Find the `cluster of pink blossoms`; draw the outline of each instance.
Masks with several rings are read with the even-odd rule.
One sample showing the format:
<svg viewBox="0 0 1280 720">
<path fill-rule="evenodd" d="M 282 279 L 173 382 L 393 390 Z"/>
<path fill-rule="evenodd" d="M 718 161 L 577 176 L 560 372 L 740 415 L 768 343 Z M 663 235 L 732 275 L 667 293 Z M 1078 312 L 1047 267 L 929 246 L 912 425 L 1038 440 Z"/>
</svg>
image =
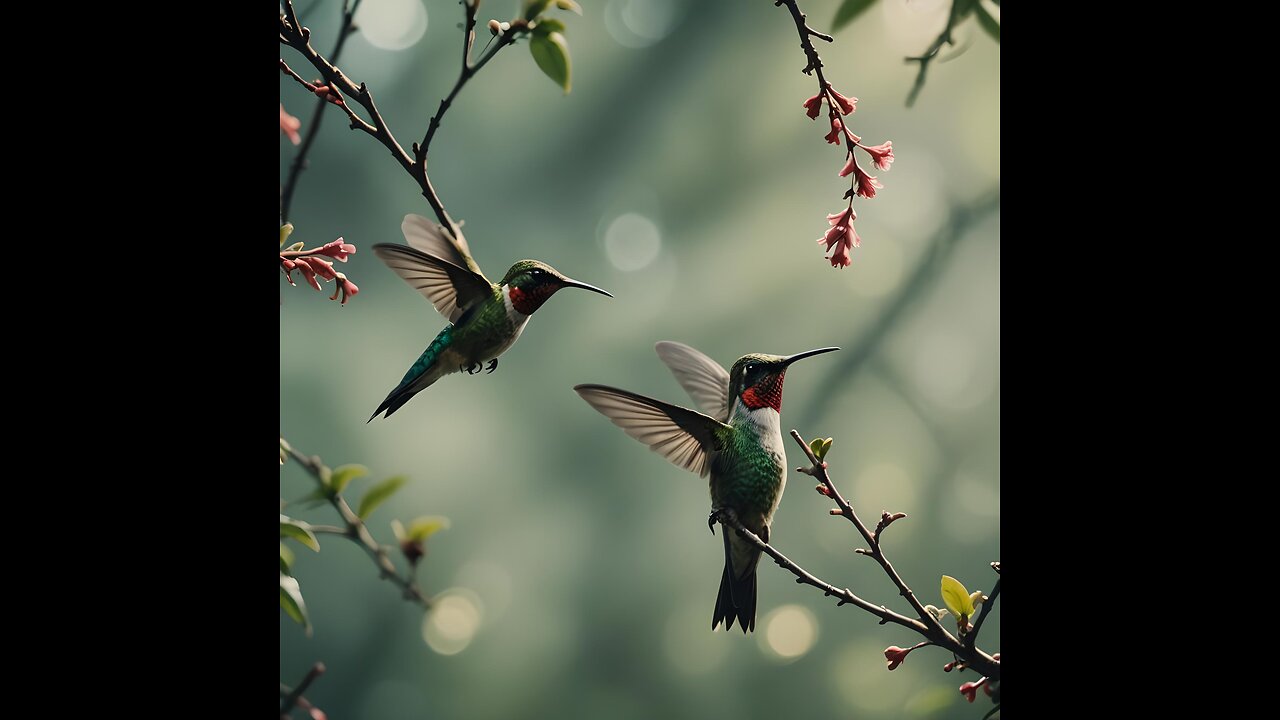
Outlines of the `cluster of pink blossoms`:
<svg viewBox="0 0 1280 720">
<path fill-rule="evenodd" d="M 818 94 L 807 99 L 803 104 L 809 118 L 816 120 L 820 113 L 823 100 L 827 102 L 831 128 L 825 137 L 828 143 L 846 146 L 846 162 L 838 176 L 843 177 L 852 175 L 851 186 L 844 196 L 849 201 L 846 210 L 827 216 L 830 228 L 818 242 L 826 244 L 832 266 L 838 268 L 851 265 L 850 249 L 860 246 L 860 239 L 852 225 L 857 216 L 852 207 L 854 197 L 874 198 L 877 190 L 883 187 L 881 183 L 858 165 L 855 155 L 855 147 L 860 148 L 869 155 L 874 166 L 883 171 L 888 171 L 894 159 L 891 141 L 872 146 L 862 144 L 861 139 L 850 130 L 842 118 L 855 112 L 857 99 L 845 97 L 827 83 Z"/>
<path fill-rule="evenodd" d="M 309 250 L 303 250 L 300 243 L 286 250 L 280 252 L 280 267 L 291 285 L 295 285 L 292 275 L 293 270 L 298 270 L 306 282 L 319 292 L 321 288 L 316 277 L 326 280 L 337 280 L 334 294 L 329 299 L 336 300 L 341 294 L 341 304 L 345 305 L 349 298 L 356 295 L 359 291 L 358 287 L 347 278 L 344 273 L 335 271 L 332 263 L 320 256 L 330 257 L 341 262 L 346 262 L 349 255 L 356 252 L 356 246 L 345 242 L 340 238 L 320 247 Z"/>
</svg>

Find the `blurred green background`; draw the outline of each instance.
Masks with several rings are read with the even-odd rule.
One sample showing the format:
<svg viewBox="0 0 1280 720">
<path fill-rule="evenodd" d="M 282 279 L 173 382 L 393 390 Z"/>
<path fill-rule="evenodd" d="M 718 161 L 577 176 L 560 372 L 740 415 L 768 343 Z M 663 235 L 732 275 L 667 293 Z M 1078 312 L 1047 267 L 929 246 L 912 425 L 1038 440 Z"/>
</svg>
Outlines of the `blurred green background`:
<svg viewBox="0 0 1280 720">
<path fill-rule="evenodd" d="M 883 0 L 819 50 L 835 88 L 860 99 L 851 127 L 870 144 L 892 139 L 897 158 L 877 198 L 857 203 L 862 244 L 845 270 L 831 269 L 816 241 L 843 202 L 842 152 L 822 142 L 826 120 L 809 121 L 800 104 L 815 92 L 788 13 L 768 0 L 582 0 L 586 17 L 561 13 L 573 59 L 573 92 L 566 96 L 537 69 L 524 43 L 503 51 L 463 92 L 443 122 L 430 156 L 431 178 L 491 279 L 519 258 L 536 258 L 616 294 L 616 300 L 568 290 L 546 304 L 493 375 L 449 376 L 418 396 L 389 420 L 364 421 L 446 321 L 369 251 L 376 242 L 403 242 L 399 226 L 405 213 L 433 215 L 414 184 L 380 146 L 330 111 L 296 195 L 291 220 L 308 247 L 342 236 L 360 250 L 343 269 L 362 289 L 346 308 L 281 280 L 281 432 L 295 447 L 330 464 L 363 463 L 375 477 L 409 474 L 410 483 L 374 515 L 370 526 L 383 543 L 393 543 L 389 522 L 428 513 L 449 516 L 452 528 L 432 538 L 419 576 L 425 589 L 451 598 L 434 616 L 405 603 L 356 546 L 323 536 L 320 555 L 298 547 L 296 569 L 316 629 L 311 639 L 281 612 L 280 677 L 293 685 L 317 659 L 329 669 L 306 695 L 333 718 L 610 717 L 770 717 L 785 716 L 979 718 L 990 706 L 984 697 L 970 707 L 955 689 L 975 675 L 940 672 L 949 655 L 928 647 L 887 673 L 882 649 L 917 639 L 803 586 L 766 560 L 761 563 L 757 632 L 710 632 L 722 560 L 721 540 L 708 534 L 706 481 L 673 467 L 606 421 L 571 392 L 573 384 L 598 381 L 693 406 L 652 350 L 661 338 L 688 342 L 727 366 L 744 352 L 792 353 L 830 344 L 845 350 L 796 364 L 786 381 L 782 428 L 836 438 L 829 459 L 834 479 L 865 519 L 886 509 L 910 514 L 887 533 L 886 550 L 924 602 L 936 603 L 942 573 L 989 592 L 999 551 L 999 47 L 970 19 L 955 34 L 961 55 L 934 65 L 916 107 L 903 107 L 916 70 L 902 59 L 925 50 L 946 20 L 945 0 Z M 408 150 L 457 76 L 462 10 L 451 0 L 365 0 L 360 33 L 351 38 L 339 65 L 373 90 L 388 123 Z M 876 564 L 851 552 L 860 542 L 805 476 L 790 472 L 790 487 L 773 522 L 773 543 L 817 576 L 905 612 Z M 338 17 L 336 0 L 321 0 L 305 19 L 321 52 L 331 51 Z M 308 128 L 314 98 L 282 76 L 281 99 Z M 293 463 L 282 469 L 281 496 L 292 501 L 312 489 L 311 479 Z M 518 3 L 483 2 L 476 51 L 488 40 L 485 21 L 514 17 Z M 837 0 L 807 0 L 800 5 L 817 29 L 829 29 Z M 1000 650 L 999 606 L 983 631 L 982 647 Z M 296 514 L 319 524 L 337 521 L 327 507 Z M 281 55 L 307 78 L 316 75 L 295 52 Z M 281 181 L 296 148 L 281 138 Z M 802 456 L 788 438 L 791 467 Z"/>
</svg>

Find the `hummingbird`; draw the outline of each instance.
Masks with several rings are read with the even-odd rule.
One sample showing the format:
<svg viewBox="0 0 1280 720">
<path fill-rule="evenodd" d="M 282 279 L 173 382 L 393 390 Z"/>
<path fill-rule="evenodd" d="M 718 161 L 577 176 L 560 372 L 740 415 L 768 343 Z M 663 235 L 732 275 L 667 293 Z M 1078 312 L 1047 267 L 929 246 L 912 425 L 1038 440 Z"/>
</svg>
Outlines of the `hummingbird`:
<svg viewBox="0 0 1280 720">
<path fill-rule="evenodd" d="M 752 353 L 740 357 L 728 372 L 702 352 L 680 343 L 663 340 L 655 345 L 656 352 L 702 411 L 698 412 L 614 387 L 584 383 L 573 388 L 587 403 L 628 434 L 679 467 L 709 478 L 712 511 L 707 521 L 714 534 L 714 522 L 722 512 L 732 511 L 742 524 L 768 543 L 772 517 L 780 502 L 786 482 L 786 457 L 779 423 L 785 372 L 794 361 L 840 349 L 827 347 L 787 356 Z M 756 570 L 760 551 L 743 538 L 725 529 L 723 533 L 725 560 L 712 621 L 713 632 L 722 621 L 730 631 L 736 618 L 744 633 L 754 630 L 757 601 Z"/>
<path fill-rule="evenodd" d="M 497 368 L 498 357 L 514 344 L 532 315 L 560 288 L 575 287 L 614 297 L 605 290 L 570 278 L 543 262 L 525 259 L 514 263 L 497 285 L 489 280 L 472 257 L 467 242 L 459 233 L 455 242 L 441 226 L 420 215 L 407 214 L 401 228 L 409 246 L 385 243 L 373 245 L 375 255 L 432 303 L 451 324 L 441 330 L 371 416 L 369 421 L 385 411 L 387 419 L 415 395 L 446 375 L 463 371 L 476 375 L 484 366 L 490 374 Z"/>
</svg>

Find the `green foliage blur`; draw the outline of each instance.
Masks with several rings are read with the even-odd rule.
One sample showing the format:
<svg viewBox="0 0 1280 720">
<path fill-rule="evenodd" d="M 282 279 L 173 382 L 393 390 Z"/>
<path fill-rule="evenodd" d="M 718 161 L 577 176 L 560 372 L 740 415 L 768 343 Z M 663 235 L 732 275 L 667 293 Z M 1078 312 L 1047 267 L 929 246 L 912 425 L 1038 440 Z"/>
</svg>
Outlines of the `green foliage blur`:
<svg viewBox="0 0 1280 720">
<path fill-rule="evenodd" d="M 572 93 L 549 80 L 524 47 L 507 48 L 469 84 L 445 118 L 428 159 L 431 179 L 491 279 L 527 256 L 610 291 L 617 299 L 567 289 L 548 302 L 492 375 L 452 375 L 420 394 L 389 420 L 364 421 L 446 321 L 370 252 L 374 242 L 403 242 L 399 224 L 406 212 L 433 216 L 414 184 L 383 148 L 330 108 L 292 206 L 293 239 L 314 247 L 341 236 L 360 250 L 341 268 L 361 289 L 346 307 L 281 279 L 280 432 L 296 448 L 334 467 L 357 462 L 370 469 L 348 492 L 396 475 L 408 480 L 368 521 L 379 542 L 396 546 L 391 523 L 439 514 L 419 576 L 425 592 L 446 594 L 439 609 L 426 615 L 379 576 L 363 549 L 327 534 L 316 554 L 293 542 L 289 566 L 305 597 L 313 635 L 280 612 L 280 680 L 295 684 L 318 659 L 329 668 L 306 695 L 333 718 L 477 717 L 738 718 L 812 716 L 977 719 L 991 707 L 984 696 L 969 706 L 955 688 L 976 675 L 940 672 L 950 656 L 926 647 L 888 673 L 882 649 L 919 639 L 796 583 L 790 575 L 762 559 L 756 633 L 709 630 L 722 562 L 721 540 L 708 534 L 706 482 L 669 464 L 608 423 L 571 391 L 576 382 L 607 383 L 692 407 L 652 348 L 663 338 L 689 343 L 727 366 L 747 351 L 787 354 L 833 344 L 844 350 L 800 363 L 787 375 L 782 429 L 835 440 L 826 458 L 836 484 L 870 524 L 885 510 L 909 514 L 885 531 L 884 549 L 923 602 L 940 606 L 939 577 L 953 575 L 968 589 L 990 591 L 999 550 L 999 211 L 983 213 L 953 228 L 953 212 L 1000 190 L 999 47 L 974 19 L 962 24 L 930 74 L 914 109 L 903 106 L 917 69 L 902 60 L 927 48 L 946 22 L 946 0 L 881 0 L 818 48 L 835 89 L 860 99 L 850 127 L 870 144 L 892 139 L 896 160 L 876 199 L 856 202 L 861 243 L 849 269 L 831 269 L 817 241 L 844 202 L 843 153 L 821 140 L 828 128 L 807 118 L 800 103 L 815 92 L 788 13 L 770 0 L 582 0 L 584 14 L 557 13 L 573 51 Z M 356 82 L 367 82 L 402 145 L 417 141 L 458 74 L 462 11 L 454 0 L 367 0 L 339 64 Z M 874 562 L 853 552 L 860 539 L 805 476 L 794 472 L 772 528 L 772 543 L 808 570 L 871 600 L 908 612 Z M 334 0 L 320 0 L 306 18 L 316 48 L 329 52 L 339 16 Z M 316 99 L 282 76 L 281 100 L 307 131 Z M 281 496 L 294 501 L 315 489 L 313 480 L 292 461 L 282 468 Z M 512 20 L 516 2 L 482 3 L 475 53 L 488 41 L 487 20 Z M 839 0 L 802 1 L 813 27 L 829 31 Z M 331 508 L 288 505 L 283 514 L 316 524 L 337 524 Z M 984 627 L 979 646 L 999 652 L 1001 599 Z M 281 137 L 281 181 L 297 148 Z M 291 49 L 281 55 L 308 79 L 315 74 Z M 792 470 L 804 455 L 786 438 Z M 910 282 L 923 262 L 932 267 L 921 282 Z"/>
</svg>

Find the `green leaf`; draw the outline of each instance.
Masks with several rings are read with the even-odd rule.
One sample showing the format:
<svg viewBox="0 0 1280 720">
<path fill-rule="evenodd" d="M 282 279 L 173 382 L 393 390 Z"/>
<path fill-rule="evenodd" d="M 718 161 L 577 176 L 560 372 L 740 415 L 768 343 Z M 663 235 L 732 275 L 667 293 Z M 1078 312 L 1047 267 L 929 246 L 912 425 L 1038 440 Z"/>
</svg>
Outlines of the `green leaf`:
<svg viewBox="0 0 1280 720">
<path fill-rule="evenodd" d="M 1000 23 L 979 2 L 976 7 L 976 15 L 979 23 L 986 32 L 999 44 L 1000 38 Z"/>
<path fill-rule="evenodd" d="M 304 241 L 300 241 L 291 245 L 287 248 L 285 248 L 285 252 L 294 252 L 302 250 L 304 245 Z"/>
<path fill-rule="evenodd" d="M 280 227 L 280 246 L 282 247 L 294 229 L 294 226 L 290 223 L 286 223 Z"/>
<path fill-rule="evenodd" d="M 330 486 L 335 493 L 342 492 L 351 480 L 368 474 L 368 469 L 362 465 L 354 464 L 347 464 L 334 469 L 331 478 Z"/>
<path fill-rule="evenodd" d="M 556 6 L 560 9 L 573 12 L 581 16 L 583 15 L 583 11 L 580 5 L 573 0 L 555 0 Z"/>
<path fill-rule="evenodd" d="M 296 579 L 282 572 L 280 576 L 280 605 L 291 618 L 296 622 L 303 625 L 308 636 L 312 634 L 312 629 L 298 582 Z"/>
<path fill-rule="evenodd" d="M 319 487 L 293 502 L 301 505 L 306 509 L 312 509 L 327 502 L 329 498 L 329 490 L 323 487 Z"/>
<path fill-rule="evenodd" d="M 280 519 L 280 531 L 281 537 L 292 538 L 315 551 L 319 552 L 319 543 L 309 523 L 299 520 L 293 519 L 281 514 Z"/>
<path fill-rule="evenodd" d="M 448 518 L 440 516 L 424 516 L 416 519 L 412 522 L 405 534 L 408 539 L 417 542 L 423 542 L 435 533 L 450 528 L 450 522 Z"/>
<path fill-rule="evenodd" d="M 295 558 L 293 552 L 282 542 L 280 545 L 280 568 L 282 573 L 287 574 L 291 574 L 290 570 Z"/>
<path fill-rule="evenodd" d="M 525 19 L 529 21 L 533 20 L 545 10 L 551 4 L 552 0 L 526 0 L 525 13 Z"/>
<path fill-rule="evenodd" d="M 814 438 L 809 445 L 811 452 L 821 460 L 821 451 L 823 442 L 823 438 Z"/>
<path fill-rule="evenodd" d="M 941 582 L 941 595 L 946 605 L 953 615 L 960 617 L 972 617 L 974 609 L 969 592 L 959 581 L 949 575 L 943 575 Z"/>
<path fill-rule="evenodd" d="M 403 476 L 394 476 L 370 488 L 361 499 L 357 513 L 361 519 L 367 519 L 377 507 L 383 503 L 405 483 L 407 478 Z"/>
<path fill-rule="evenodd" d="M 547 35 L 553 32 L 559 32 L 563 33 L 566 29 L 565 25 L 562 21 L 552 18 L 544 18 L 539 20 L 532 30 L 535 35 Z"/>
<path fill-rule="evenodd" d="M 563 35 L 558 32 L 552 32 L 546 35 L 534 35 L 529 43 L 530 51 L 538 66 L 546 75 L 563 88 L 566 94 L 570 92 L 571 86 L 571 64 L 567 43 Z"/>
<path fill-rule="evenodd" d="M 833 32 L 839 30 L 843 27 L 851 22 L 874 4 L 876 0 L 845 0 L 838 10 L 835 17 L 832 22 L 832 28 Z"/>
</svg>

